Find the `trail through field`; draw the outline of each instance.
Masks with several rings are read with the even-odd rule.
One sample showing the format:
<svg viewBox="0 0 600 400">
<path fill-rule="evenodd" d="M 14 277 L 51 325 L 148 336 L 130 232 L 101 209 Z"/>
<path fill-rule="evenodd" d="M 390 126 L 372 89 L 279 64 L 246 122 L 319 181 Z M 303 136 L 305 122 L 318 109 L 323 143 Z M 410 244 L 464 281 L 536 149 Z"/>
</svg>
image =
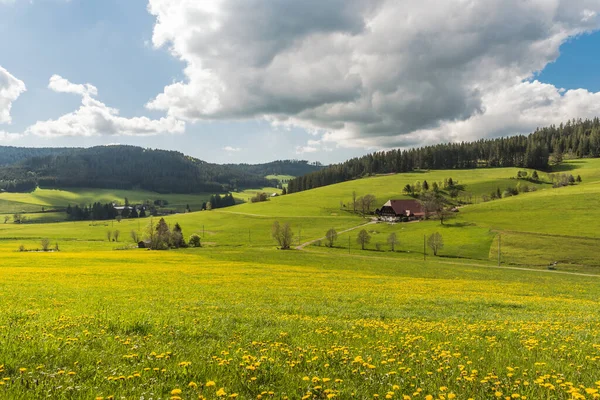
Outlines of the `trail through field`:
<svg viewBox="0 0 600 400">
<path fill-rule="evenodd" d="M 529 268 L 523 267 L 501 266 L 485 264 L 471 263 L 466 263 L 446 261 L 435 260 L 437 263 L 451 265 L 465 266 L 483 268 L 514 270 L 555 274 L 571 275 L 576 276 L 593 277 L 600 278 L 600 274 L 591 274 L 574 272 L 551 270 Z M 402 261 L 402 259 L 394 257 L 386 257 L 351 254 L 336 254 L 336 257 L 363 258 L 377 260 L 391 260 Z M 324 238 L 309 242 L 295 248 L 301 250 L 306 246 L 316 241 L 326 239 Z M 339 233 L 343 233 L 355 229 L 374 223 L 375 222 L 369 222 L 369 223 L 358 226 Z M 317 253 L 326 254 L 324 251 L 316 251 Z"/>
<path fill-rule="evenodd" d="M 370 221 L 368 222 L 336 233 L 341 234 L 354 230 L 373 224 L 375 224 L 379 221 Z M 295 248 L 298 250 L 302 250 L 307 246 L 319 241 L 327 239 L 325 238 L 327 237 L 323 237 L 316 239 L 303 243 Z"/>
<path fill-rule="evenodd" d="M 490 268 L 515 270 L 528 271 L 540 272 L 554 274 L 559 274 L 580 276 L 591 277 L 600 277 L 600 275 L 596 274 L 590 274 L 574 272 L 562 271 L 551 270 L 537 269 L 522 267 L 499 266 L 491 265 L 478 264 L 466 263 L 450 262 L 446 261 L 439 261 L 440 263 L 454 265 L 462 265 L 469 266 Z"/>
</svg>

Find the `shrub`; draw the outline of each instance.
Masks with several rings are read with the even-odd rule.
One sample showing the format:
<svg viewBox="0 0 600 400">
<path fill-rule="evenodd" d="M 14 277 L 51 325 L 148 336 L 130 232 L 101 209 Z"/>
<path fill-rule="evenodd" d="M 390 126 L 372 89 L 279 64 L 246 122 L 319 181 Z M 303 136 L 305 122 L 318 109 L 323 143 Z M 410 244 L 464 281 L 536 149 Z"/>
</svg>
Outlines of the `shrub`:
<svg viewBox="0 0 600 400">
<path fill-rule="evenodd" d="M 189 239 L 189 246 L 192 247 L 201 247 L 201 239 L 199 235 L 197 234 L 192 234 Z"/>
<path fill-rule="evenodd" d="M 48 251 L 49 249 L 50 244 L 50 240 L 47 238 L 43 238 L 41 241 L 42 250 L 44 251 Z"/>
<path fill-rule="evenodd" d="M 269 197 L 267 193 L 263 192 L 259 193 L 257 193 L 254 197 L 250 198 L 252 203 L 261 202 L 267 201 Z"/>
</svg>

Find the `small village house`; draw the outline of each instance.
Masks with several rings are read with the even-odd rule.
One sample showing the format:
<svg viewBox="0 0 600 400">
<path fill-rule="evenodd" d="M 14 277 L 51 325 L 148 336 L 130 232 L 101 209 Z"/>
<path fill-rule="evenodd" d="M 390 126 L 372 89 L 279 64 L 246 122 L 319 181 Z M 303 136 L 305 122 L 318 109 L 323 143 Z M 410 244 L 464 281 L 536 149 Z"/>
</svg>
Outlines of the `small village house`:
<svg viewBox="0 0 600 400">
<path fill-rule="evenodd" d="M 422 205 L 419 201 L 412 199 L 407 200 L 388 200 L 381 208 L 376 210 L 376 213 L 380 220 L 392 222 L 417 220 L 425 218 L 425 211 Z"/>
</svg>

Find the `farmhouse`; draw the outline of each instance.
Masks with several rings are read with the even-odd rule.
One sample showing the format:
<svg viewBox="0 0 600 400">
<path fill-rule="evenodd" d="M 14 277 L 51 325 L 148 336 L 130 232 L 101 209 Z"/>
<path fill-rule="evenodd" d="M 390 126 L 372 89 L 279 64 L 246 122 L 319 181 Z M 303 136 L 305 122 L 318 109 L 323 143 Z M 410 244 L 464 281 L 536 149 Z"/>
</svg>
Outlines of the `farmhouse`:
<svg viewBox="0 0 600 400">
<path fill-rule="evenodd" d="M 381 220 L 389 221 L 393 222 L 398 221 L 406 221 L 425 218 L 425 212 L 420 202 L 416 200 L 388 200 L 381 208 L 376 210 L 376 213 Z"/>
</svg>

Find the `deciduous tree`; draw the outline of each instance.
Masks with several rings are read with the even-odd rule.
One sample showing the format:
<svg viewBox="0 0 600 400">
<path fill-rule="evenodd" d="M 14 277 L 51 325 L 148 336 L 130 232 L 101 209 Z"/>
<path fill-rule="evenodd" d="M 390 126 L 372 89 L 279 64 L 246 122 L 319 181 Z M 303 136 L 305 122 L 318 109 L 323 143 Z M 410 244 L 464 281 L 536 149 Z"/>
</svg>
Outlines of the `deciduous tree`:
<svg viewBox="0 0 600 400">
<path fill-rule="evenodd" d="M 438 232 L 436 232 L 429 236 L 428 240 L 427 241 L 428 246 L 431 248 L 435 256 L 437 256 L 438 252 L 444 247 L 444 244 L 442 235 Z"/>
<path fill-rule="evenodd" d="M 393 253 L 395 250 L 395 246 L 399 244 L 399 241 L 395 232 L 391 232 L 387 239 L 387 243 L 390 245 L 390 249 Z"/>
<path fill-rule="evenodd" d="M 331 248 L 333 247 L 334 243 L 338 236 L 338 235 L 335 229 L 333 228 L 332 228 L 328 230 L 326 234 L 327 246 Z"/>
<path fill-rule="evenodd" d="M 282 226 L 278 221 L 275 221 L 272 226 L 272 236 L 277 242 L 281 250 L 285 250 L 290 249 L 292 241 L 294 234 L 289 224 L 285 222 Z"/>
<path fill-rule="evenodd" d="M 359 233 L 357 237 L 357 243 L 361 245 L 361 249 L 365 251 L 365 247 L 369 242 L 370 244 L 371 237 L 368 232 L 364 229 L 362 229 Z"/>
</svg>

